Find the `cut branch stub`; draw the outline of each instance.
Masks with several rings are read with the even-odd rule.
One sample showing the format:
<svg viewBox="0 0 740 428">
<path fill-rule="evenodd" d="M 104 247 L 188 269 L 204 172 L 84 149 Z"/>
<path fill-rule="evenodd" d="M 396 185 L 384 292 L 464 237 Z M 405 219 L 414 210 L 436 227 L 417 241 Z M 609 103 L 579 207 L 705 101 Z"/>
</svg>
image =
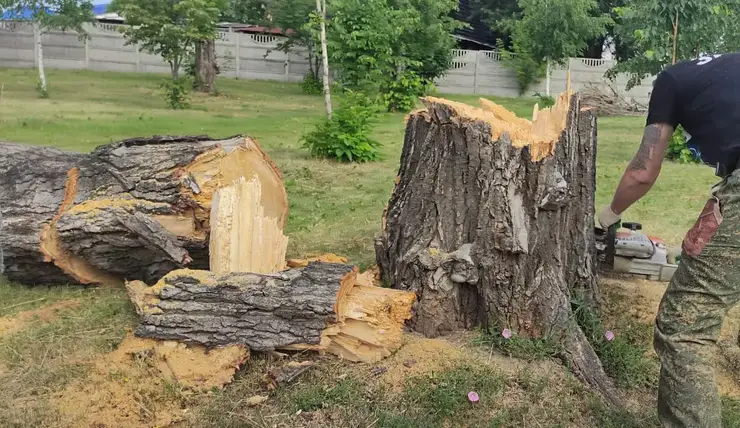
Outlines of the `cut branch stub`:
<svg viewBox="0 0 740 428">
<path fill-rule="evenodd" d="M 580 109 L 578 98 L 566 91 L 551 109 L 535 110 L 530 122 L 487 100 L 481 100 L 482 109 L 437 98 L 424 98 L 427 109 L 409 115 L 397 182 L 383 219 L 383 229 L 376 241 L 376 255 L 383 279 L 397 288 L 416 292 L 418 300 L 411 326 L 429 337 L 476 326 L 512 329 L 525 338 L 553 337 L 569 348 L 562 356 L 579 369 L 579 376 L 601 390 L 608 397 L 615 398 L 614 391 L 585 335 L 574 322 L 570 304 L 575 293 L 584 293 L 590 302 L 597 296 L 593 227 L 594 215 L 596 117 L 589 111 Z"/>
<path fill-rule="evenodd" d="M 0 142 L 0 247 L 0 270 L 11 280 L 26 284 L 80 283 L 85 284 L 114 283 L 137 279 L 153 283 L 171 270 L 186 266 L 205 269 L 209 266 L 208 243 L 212 197 L 217 190 L 242 177 L 259 180 L 263 190 L 260 202 L 265 212 L 283 227 L 287 217 L 287 197 L 277 169 L 253 139 L 239 136 L 216 140 L 206 137 L 165 137 L 131 139 L 98 147 L 90 154 L 67 153 L 55 149 Z"/>
<path fill-rule="evenodd" d="M 233 273 L 219 276 L 207 271 L 180 270 L 171 272 L 151 288 L 140 282 L 127 282 L 127 287 L 140 315 L 140 324 L 136 330 L 136 336 L 179 341 L 212 347 L 231 344 L 246 345 L 253 351 L 284 350 L 324 350 L 353 361 L 378 361 L 401 346 L 404 322 L 410 318 L 414 293 L 356 284 L 357 270 L 348 265 L 329 263 L 312 263 L 304 268 L 287 270 L 276 274 Z"/>
</svg>

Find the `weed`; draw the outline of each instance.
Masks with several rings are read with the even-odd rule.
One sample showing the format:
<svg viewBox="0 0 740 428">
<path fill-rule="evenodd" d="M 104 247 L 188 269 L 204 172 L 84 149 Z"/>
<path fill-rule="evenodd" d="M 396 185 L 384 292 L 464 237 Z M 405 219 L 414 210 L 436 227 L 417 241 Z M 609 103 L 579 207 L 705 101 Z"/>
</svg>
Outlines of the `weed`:
<svg viewBox="0 0 740 428">
<path fill-rule="evenodd" d="M 618 409 L 606 406 L 600 399 L 593 397 L 589 400 L 589 407 L 596 421 L 599 428 L 641 428 L 658 427 L 657 417 L 653 415 L 648 417 L 644 415 L 637 416 L 624 409 Z"/>
<path fill-rule="evenodd" d="M 361 395 L 360 390 L 361 385 L 358 381 L 352 378 L 345 378 L 332 386 L 314 385 L 306 389 L 298 389 L 289 395 L 296 411 L 298 410 L 308 412 L 318 410 L 327 407 L 351 404 L 355 396 Z"/>
<path fill-rule="evenodd" d="M 473 343 L 480 346 L 493 347 L 506 356 L 523 359 L 529 361 L 539 360 L 556 357 L 560 350 L 560 346 L 556 340 L 548 337 L 535 339 L 522 337 L 514 333 L 508 339 L 502 335 L 498 329 L 481 331 Z"/>
<path fill-rule="evenodd" d="M 537 93 L 533 94 L 538 98 L 539 102 L 538 101 L 539 108 L 543 109 L 551 107 L 555 104 L 555 100 L 553 96 L 544 94 Z"/>
<path fill-rule="evenodd" d="M 305 73 L 305 75 L 301 84 L 301 88 L 304 93 L 311 95 L 319 95 L 323 93 L 323 84 L 321 80 L 311 72 Z"/>
<path fill-rule="evenodd" d="M 161 86 L 165 100 L 169 108 L 174 110 L 181 109 L 187 109 L 190 107 L 189 94 L 188 88 L 192 85 L 188 77 L 182 77 L 175 79 L 169 79 L 164 81 Z"/>
<path fill-rule="evenodd" d="M 651 337 L 650 326 L 636 323 L 623 323 L 615 334 L 612 340 L 606 338 L 606 329 L 600 316 L 584 302 L 583 298 L 575 298 L 572 303 L 572 307 L 577 322 L 585 333 L 602 363 L 607 374 L 614 378 L 618 386 L 628 388 L 648 387 L 653 389 L 656 385 L 658 364 L 655 359 L 647 357 L 649 349 L 646 345 L 646 337 Z"/>
<path fill-rule="evenodd" d="M 326 119 L 317 125 L 316 129 L 302 137 L 303 146 L 309 149 L 313 156 L 328 158 L 335 158 L 341 161 L 358 162 L 374 161 L 380 159 L 379 152 L 380 143 L 370 137 L 372 126 L 376 119 L 377 113 L 377 107 L 364 94 L 348 91 L 341 106 L 334 111 L 331 119 Z"/>
<path fill-rule="evenodd" d="M 49 98 L 50 95 L 48 90 L 48 86 L 44 87 L 40 81 L 37 82 L 36 90 L 38 94 L 39 98 Z"/>
<path fill-rule="evenodd" d="M 722 420 L 724 428 L 740 428 L 740 401 L 734 398 L 728 397 L 722 397 Z"/>
</svg>

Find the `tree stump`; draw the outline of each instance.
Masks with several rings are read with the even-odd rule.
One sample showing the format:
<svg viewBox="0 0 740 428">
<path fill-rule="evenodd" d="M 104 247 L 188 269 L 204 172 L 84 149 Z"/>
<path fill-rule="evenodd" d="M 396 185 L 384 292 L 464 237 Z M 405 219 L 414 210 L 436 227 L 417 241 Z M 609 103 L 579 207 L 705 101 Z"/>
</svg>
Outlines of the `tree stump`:
<svg viewBox="0 0 740 428">
<path fill-rule="evenodd" d="M 98 147 L 90 154 L 69 153 L 50 148 L 0 142 L 0 237 L 0 271 L 10 280 L 25 284 L 47 284 L 76 283 L 85 284 L 122 283 L 126 280 L 141 280 L 152 284 L 171 270 L 186 267 L 209 269 L 210 218 L 214 193 L 241 178 L 259 180 L 262 190 L 259 202 L 265 214 L 274 219 L 282 231 L 287 217 L 287 196 L 277 169 L 255 141 L 248 137 L 238 136 L 217 140 L 204 136 L 194 137 L 160 137 L 131 139 Z"/>
<path fill-rule="evenodd" d="M 577 97 L 566 91 L 552 108 L 535 112 L 532 122 L 521 118 L 488 100 L 481 100 L 481 109 L 437 98 L 424 98 L 426 109 L 409 115 L 397 183 L 383 217 L 382 231 L 376 240 L 376 254 L 382 277 L 395 288 L 414 291 L 418 298 L 411 326 L 428 337 L 480 326 L 498 330 L 508 328 L 524 338 L 554 338 L 562 344 L 562 356 L 578 376 L 613 401 L 617 399 L 613 388 L 589 342 L 574 319 L 570 304 L 577 293 L 591 303 L 597 299 L 594 220 L 596 117 L 589 110 L 581 109 Z"/>
</svg>

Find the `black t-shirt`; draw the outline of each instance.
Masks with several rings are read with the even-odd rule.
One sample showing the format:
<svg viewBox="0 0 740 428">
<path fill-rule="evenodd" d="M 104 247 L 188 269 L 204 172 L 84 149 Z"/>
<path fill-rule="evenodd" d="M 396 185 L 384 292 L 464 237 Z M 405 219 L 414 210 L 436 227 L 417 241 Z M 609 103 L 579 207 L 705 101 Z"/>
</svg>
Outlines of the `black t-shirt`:
<svg viewBox="0 0 740 428">
<path fill-rule="evenodd" d="M 721 164 L 734 165 L 740 156 L 740 53 L 707 56 L 691 61 L 680 62 L 665 69 L 656 78 L 650 101 L 647 125 L 660 122 L 671 124 L 675 128 L 680 124 L 691 137 L 688 144 L 697 148 L 704 162 L 711 165 Z"/>
</svg>

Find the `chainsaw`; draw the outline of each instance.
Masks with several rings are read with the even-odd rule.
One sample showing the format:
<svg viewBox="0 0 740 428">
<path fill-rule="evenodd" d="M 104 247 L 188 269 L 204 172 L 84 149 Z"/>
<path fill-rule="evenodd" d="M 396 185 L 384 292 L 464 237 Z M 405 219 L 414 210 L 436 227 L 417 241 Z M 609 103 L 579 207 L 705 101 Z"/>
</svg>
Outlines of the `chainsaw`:
<svg viewBox="0 0 740 428">
<path fill-rule="evenodd" d="M 662 239 L 641 233 L 642 224 L 634 222 L 619 222 L 609 227 L 606 231 L 600 228 L 595 228 L 597 255 L 601 269 L 607 271 L 618 272 L 644 276 L 649 280 L 660 281 L 670 281 L 677 268 L 676 252 L 668 247 Z"/>
</svg>

